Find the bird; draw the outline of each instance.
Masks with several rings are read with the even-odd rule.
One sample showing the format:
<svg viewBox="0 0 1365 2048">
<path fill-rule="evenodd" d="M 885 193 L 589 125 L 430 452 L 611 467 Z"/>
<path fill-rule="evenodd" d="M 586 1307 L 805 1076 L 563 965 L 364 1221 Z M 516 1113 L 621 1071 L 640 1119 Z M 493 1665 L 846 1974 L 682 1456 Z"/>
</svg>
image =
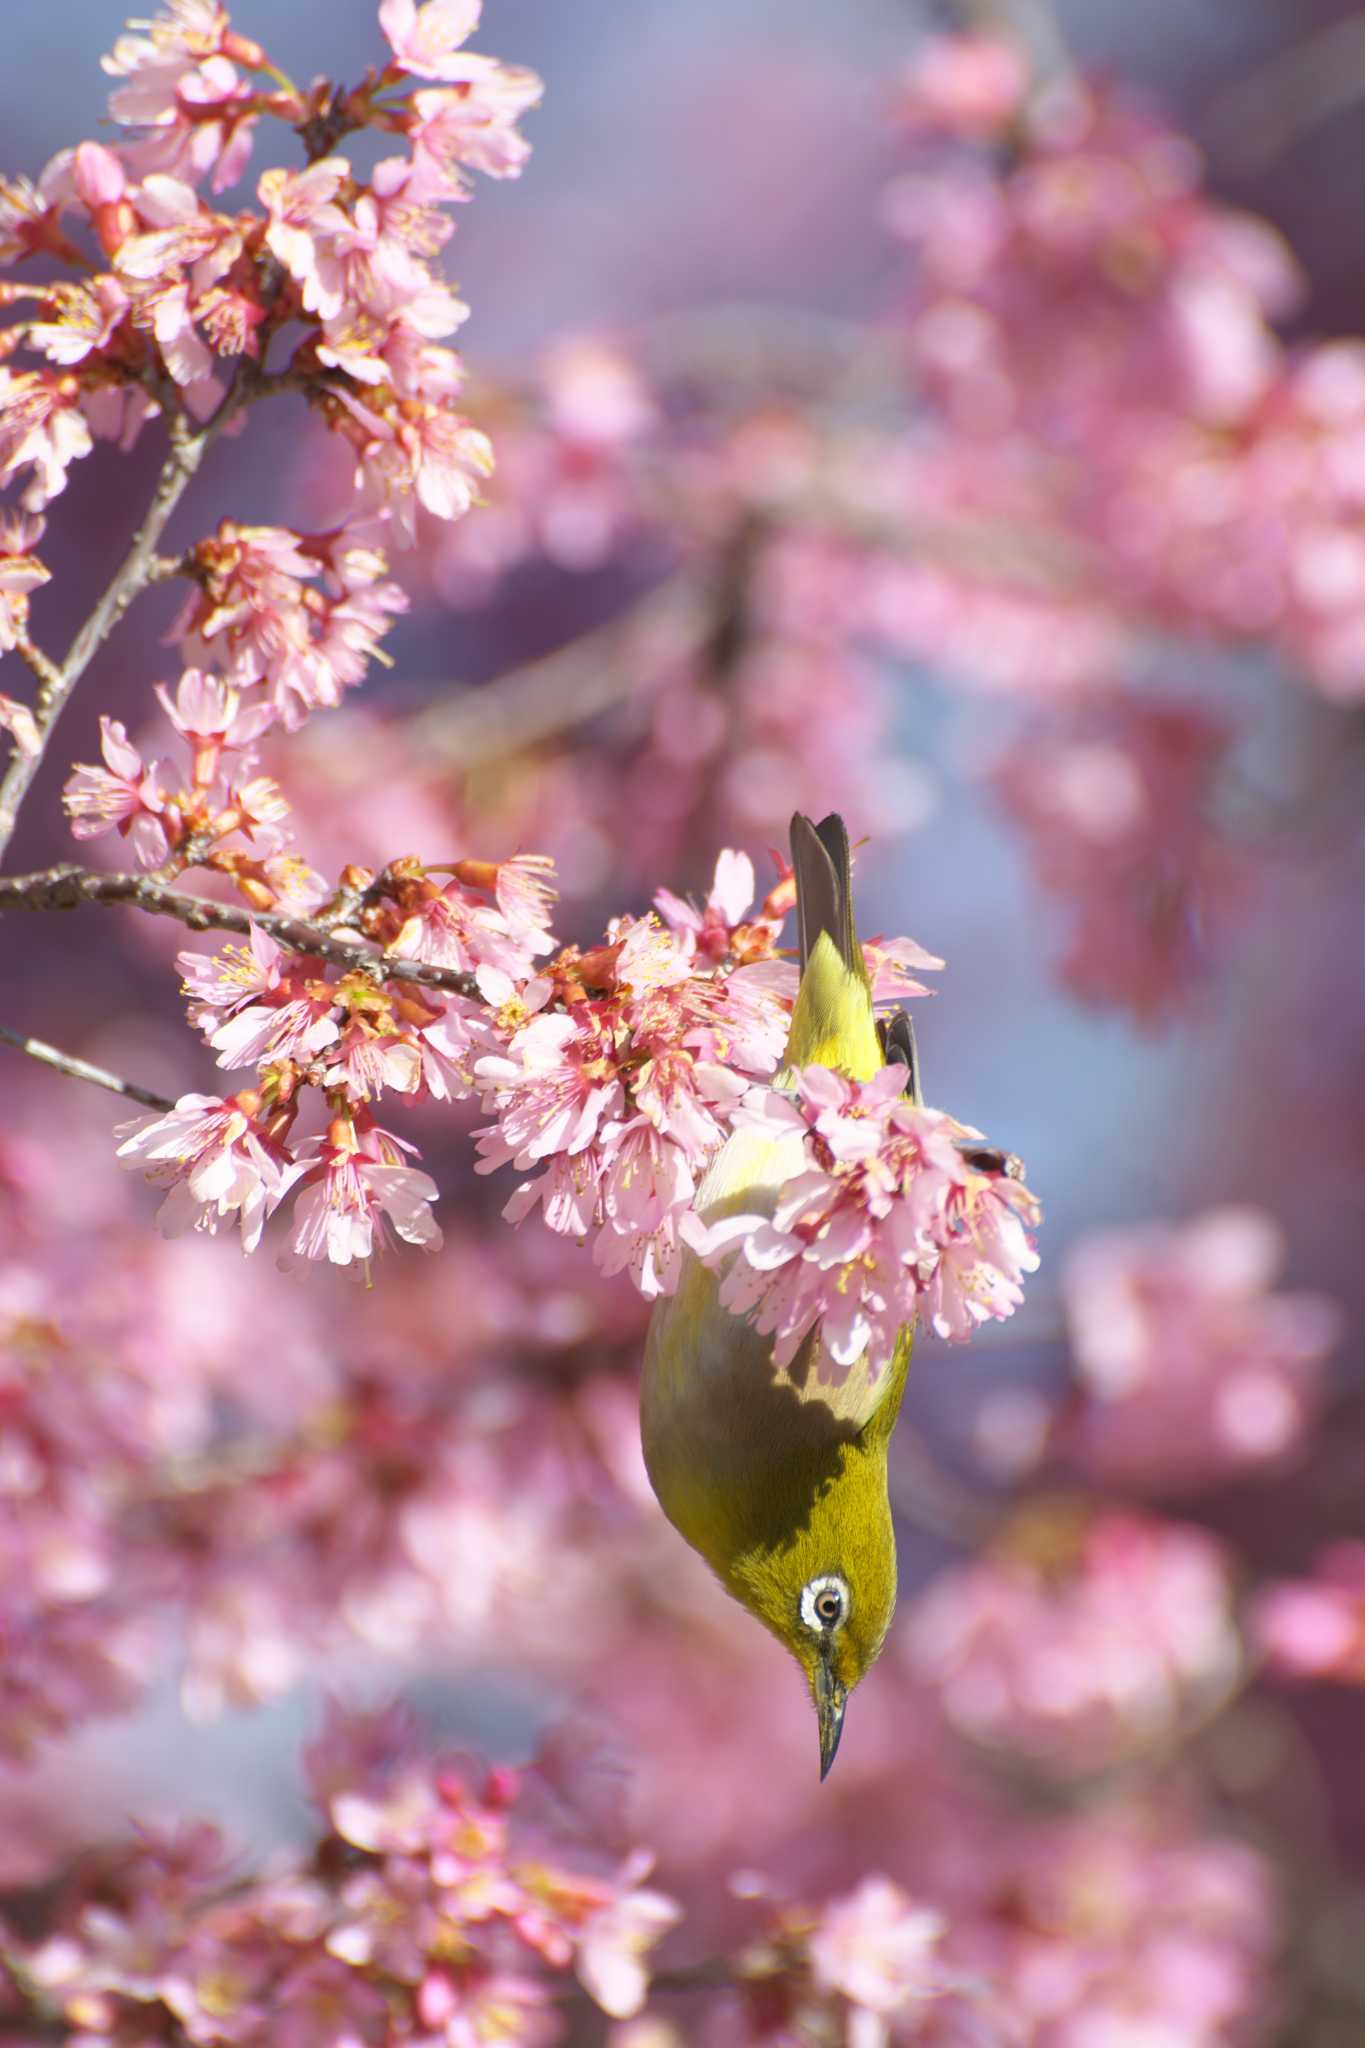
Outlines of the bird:
<svg viewBox="0 0 1365 2048">
<path fill-rule="evenodd" d="M 732 1596 L 794 1655 L 809 1686 L 818 1724 L 821 1781 L 827 1776 L 839 1745 L 847 1699 L 883 1648 L 896 1597 L 896 1548 L 887 1484 L 888 1452 L 909 1368 L 914 1325 L 901 1330 L 888 1367 L 875 1381 L 862 1361 L 845 1374 L 822 1375 L 818 1324 L 786 1367 L 775 1364 L 772 1339 L 720 1304 L 718 1275 L 687 1249 L 674 1292 L 655 1303 L 646 1342 L 641 1389 L 641 1437 L 648 1477 L 665 1515 Z M 778 1088 L 801 1066 L 822 1065 L 861 1081 L 893 1062 L 906 1067 L 905 1089 L 916 1104 L 921 1100 L 913 1031 L 904 1012 L 879 1023 L 852 909 L 850 836 L 836 813 L 816 824 L 798 812 L 790 826 L 802 968 Z M 728 1214 L 770 1214 L 783 1185 L 804 1166 L 802 1131 L 776 1136 L 740 1127 L 727 1137 L 699 1183 L 695 1207 L 707 1226 Z"/>
</svg>

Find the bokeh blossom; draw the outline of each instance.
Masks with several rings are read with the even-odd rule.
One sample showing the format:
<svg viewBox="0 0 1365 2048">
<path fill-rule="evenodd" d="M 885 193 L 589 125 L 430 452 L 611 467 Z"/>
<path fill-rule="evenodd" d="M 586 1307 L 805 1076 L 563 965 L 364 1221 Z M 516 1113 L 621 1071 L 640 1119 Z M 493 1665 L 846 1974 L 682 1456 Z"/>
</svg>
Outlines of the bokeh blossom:
<svg viewBox="0 0 1365 2048">
<path fill-rule="evenodd" d="M 1003 1533 L 995 1555 L 943 1571 L 913 1605 L 903 1628 L 904 1651 L 912 1667 L 937 1689 L 947 1719 L 961 1733 L 1063 1777 L 1103 1769 L 1133 1750 L 1173 1738 L 1183 1719 L 1196 1715 L 1236 1683 L 1242 1664 L 1228 1564 L 1215 1542 L 1199 1529 L 1108 1511 L 1071 1529 L 1065 1503 L 1032 1507 L 1018 1528 Z"/>
<path fill-rule="evenodd" d="M 1109 1482 L 1174 1492 L 1284 1461 L 1301 1450 L 1323 1407 L 1328 1359 L 1342 1332 L 1340 1312 L 1331 1301 L 1310 1292 L 1278 1292 L 1274 1285 L 1284 1258 L 1284 1236 L 1260 1209 L 1229 1207 L 1195 1217 L 1185 1224 L 1095 1235 L 1082 1239 L 1069 1258 L 1063 1281 L 1075 1363 L 1084 1400 L 1075 1419 L 1078 1453 L 1087 1470 Z"/>
</svg>

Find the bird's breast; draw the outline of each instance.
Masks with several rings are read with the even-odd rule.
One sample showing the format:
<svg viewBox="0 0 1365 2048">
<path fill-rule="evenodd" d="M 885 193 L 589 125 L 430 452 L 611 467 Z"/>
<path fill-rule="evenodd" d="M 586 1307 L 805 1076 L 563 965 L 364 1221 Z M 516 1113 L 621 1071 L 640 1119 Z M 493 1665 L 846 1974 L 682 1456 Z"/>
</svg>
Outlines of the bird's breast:
<svg viewBox="0 0 1365 2048">
<path fill-rule="evenodd" d="M 763 1514 L 765 1501 L 789 1496 L 794 1484 L 818 1485 L 841 1465 L 843 1450 L 874 1414 L 887 1391 L 886 1376 L 871 1384 L 864 1364 L 836 1377 L 827 1373 L 816 1336 L 784 1367 L 773 1362 L 773 1339 L 720 1305 L 718 1276 L 686 1252 L 676 1292 L 655 1305 L 647 1343 L 642 1384 L 642 1444 L 651 1482 L 665 1512 L 690 1542 L 713 1562 L 742 1538 L 741 1524 Z M 806 1165 L 801 1132 L 777 1138 L 740 1130 L 721 1149 L 698 1189 L 697 1210 L 708 1224 L 733 1214 L 771 1215 L 783 1186 Z"/>
</svg>

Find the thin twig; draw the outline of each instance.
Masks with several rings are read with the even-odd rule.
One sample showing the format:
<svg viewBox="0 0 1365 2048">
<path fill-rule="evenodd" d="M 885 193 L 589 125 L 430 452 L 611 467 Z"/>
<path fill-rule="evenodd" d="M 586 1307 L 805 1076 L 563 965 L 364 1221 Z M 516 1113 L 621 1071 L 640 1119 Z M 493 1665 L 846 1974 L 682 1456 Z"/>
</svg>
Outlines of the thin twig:
<svg viewBox="0 0 1365 2048">
<path fill-rule="evenodd" d="M 60 672 L 52 659 L 25 634 L 19 634 L 14 640 L 14 650 L 30 669 L 40 684 L 39 701 L 40 713 L 42 705 L 60 685 Z"/>
<path fill-rule="evenodd" d="M 452 691 L 447 683 L 430 682 L 424 692 L 434 700 L 404 722 L 402 733 L 414 759 L 468 773 L 564 735 L 652 688 L 658 673 L 657 649 L 676 661 L 703 654 L 717 622 L 715 581 L 694 570 L 681 570 L 622 612 L 537 659 L 508 670 L 481 685 Z M 854 538 L 900 557 L 941 563 L 964 574 L 1007 578 L 1025 593 L 1039 591 L 1084 599 L 1097 584 L 1094 567 L 1077 547 L 1048 532 L 1015 532 L 995 523 L 963 517 L 937 526 L 888 521 L 859 508 L 833 505 L 828 491 L 814 490 L 807 496 L 792 496 L 781 508 L 783 518 L 839 524 Z M 354 773 L 364 773 L 363 755 L 356 754 Z"/>
<path fill-rule="evenodd" d="M 657 634 L 677 653 L 686 654 L 708 631 L 708 606 L 692 579 L 678 575 L 618 615 L 487 684 L 445 696 L 405 724 L 405 735 L 415 758 L 468 770 L 516 754 L 604 713 L 633 694 L 648 671 L 642 648 Z"/>
<path fill-rule="evenodd" d="M 172 1101 L 93 1064 L 61 1051 L 47 1043 L 0 1025 L 0 1041 L 61 1072 L 136 1101 L 150 1108 L 167 1111 L 174 1108 Z"/>
<path fill-rule="evenodd" d="M 1249 171 L 1261 168 L 1289 150 L 1301 137 L 1357 104 L 1365 95 L 1365 14 L 1358 12 L 1319 27 L 1242 78 L 1218 91 L 1206 108 L 1200 126 L 1207 145 L 1227 166 Z"/>
<path fill-rule="evenodd" d="M 477 983 L 471 974 L 389 955 L 364 938 L 344 939 L 307 920 L 220 902 L 173 890 L 146 874 L 98 873 L 69 864 L 19 876 L 0 876 L 0 910 L 70 910 L 89 903 L 130 905 L 146 912 L 173 917 L 192 931 L 221 930 L 247 935 L 256 927 L 289 949 L 388 980 L 406 981 L 452 993 L 478 997 Z"/>
<path fill-rule="evenodd" d="M 38 710 L 39 746 L 31 754 L 16 747 L 0 784 L 0 857 L 13 834 L 21 806 L 41 762 L 57 722 L 81 676 L 130 603 L 147 584 L 161 536 L 211 442 L 237 409 L 240 399 L 230 393 L 208 424 L 192 432 L 181 414 L 173 416 L 170 428 L 171 447 L 163 465 L 152 501 L 119 568 L 75 638 L 64 662 L 45 679 Z"/>
</svg>

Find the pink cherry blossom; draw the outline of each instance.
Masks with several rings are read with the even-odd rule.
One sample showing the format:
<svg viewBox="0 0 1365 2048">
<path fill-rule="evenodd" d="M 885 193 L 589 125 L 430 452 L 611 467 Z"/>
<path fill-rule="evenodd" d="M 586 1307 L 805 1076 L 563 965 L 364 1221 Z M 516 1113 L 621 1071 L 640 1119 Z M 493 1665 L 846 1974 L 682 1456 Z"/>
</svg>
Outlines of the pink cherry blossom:
<svg viewBox="0 0 1365 2048">
<path fill-rule="evenodd" d="M 260 64 L 263 53 L 230 30 L 228 12 L 213 0 L 168 0 L 166 11 L 151 21 L 134 24 L 149 30 L 149 35 L 120 35 L 111 54 L 101 60 L 106 73 L 129 81 L 110 94 L 110 111 L 115 121 L 151 132 L 158 146 L 144 152 L 159 169 L 178 168 L 197 178 L 213 170 L 215 190 L 235 184 L 249 155 L 254 116 L 233 111 L 251 92 L 231 58 Z"/>
<path fill-rule="evenodd" d="M 519 118 L 540 103 L 543 87 L 535 73 L 467 52 L 460 63 L 464 74 L 454 89 L 426 88 L 413 94 L 414 121 L 407 131 L 413 150 L 413 171 L 405 190 L 415 200 L 465 198 L 467 190 L 460 174 L 464 166 L 495 178 L 518 177 L 529 155 L 529 147 L 516 128 Z"/>
<path fill-rule="evenodd" d="M 655 907 L 683 947 L 686 956 L 721 961 L 731 952 L 734 933 L 744 923 L 753 904 L 756 886 L 753 864 L 747 854 L 734 849 L 724 849 L 717 857 L 715 876 L 705 903 L 700 910 L 676 896 L 671 890 L 661 889 L 655 895 Z"/>
<path fill-rule="evenodd" d="M 1365 1543 L 1348 1539 L 1330 1545 L 1316 1560 L 1310 1577 L 1274 1582 L 1260 1593 L 1253 1609 L 1252 1624 L 1257 1644 L 1272 1670 L 1286 1678 L 1323 1680 L 1356 1685 L 1365 1685 Z"/>
<path fill-rule="evenodd" d="M 439 1249 L 443 1236 L 429 1209 L 439 1192 L 431 1177 L 403 1163 L 403 1154 L 416 1149 L 370 1122 L 335 1123 L 329 1136 L 305 1141 L 298 1154 L 305 1164 L 294 1209 L 293 1250 L 306 1259 L 325 1259 L 336 1265 L 367 1261 L 385 1241 L 390 1231 L 406 1242 L 430 1251 Z"/>
<path fill-rule="evenodd" d="M 80 385 L 71 374 L 52 371 L 14 371 L 0 365 L 0 484 L 8 483 L 26 466 L 34 472 L 20 496 L 22 505 L 30 513 L 40 512 L 65 486 L 68 466 L 91 451 L 91 431 L 80 408 Z"/>
<path fill-rule="evenodd" d="M 171 1189 L 157 1214 L 158 1225 L 169 1237 L 191 1228 L 216 1232 L 225 1225 L 239 1228 L 244 1252 L 257 1248 L 265 1222 L 299 1174 L 298 1164 L 259 1122 L 259 1099 L 249 1095 L 223 1098 L 191 1094 L 181 1096 L 173 1111 L 120 1126 L 118 1156 L 132 1169 L 144 1171 L 153 1183 Z"/>
<path fill-rule="evenodd" d="M 462 81 L 469 58 L 458 51 L 478 25 L 482 0 L 423 0 L 380 0 L 379 23 L 393 49 L 395 69 L 422 77 Z"/>
<path fill-rule="evenodd" d="M 1066 1557 L 1066 1506 L 1059 1503 L 1050 1522 L 1046 1503 L 1021 1517 L 1017 1543 L 1003 1542 L 1001 1556 L 946 1569 L 913 1604 L 901 1638 L 910 1665 L 935 1686 L 952 1726 L 977 1741 L 1014 1752 L 1055 1776 L 1078 1775 L 1113 1764 L 1135 1749 L 1172 1738 L 1182 1719 L 1207 1709 L 1238 1677 L 1241 1661 L 1227 1558 L 1214 1540 L 1195 1528 L 1109 1512 L 1079 1525 Z M 1031 1535 L 1037 1538 L 1037 1559 L 1028 1550 Z"/>
<path fill-rule="evenodd" d="M 938 1335 L 964 1340 L 987 1318 L 1009 1316 L 1022 1299 L 1022 1278 L 1038 1264 L 1029 1233 L 1041 1212 L 1025 1186 L 1004 1172 L 982 1172 L 968 1165 L 959 1146 L 980 1136 L 938 1111 L 921 1109 L 904 1099 L 904 1068 L 889 1067 L 867 1084 L 848 1080 L 827 1068 L 809 1066 L 794 1072 L 792 1089 L 753 1089 L 735 1120 L 739 1134 L 760 1133 L 775 1142 L 768 1197 L 772 1210 L 707 1219 L 707 1187 L 698 1190 L 700 1224 L 684 1231 L 695 1253 L 722 1272 L 721 1301 L 775 1338 L 775 1360 L 789 1363 L 813 1328 L 821 1326 L 821 1370 L 838 1378 L 865 1355 L 873 1376 L 885 1369 L 902 1329 L 913 1323 L 921 1303 Z"/>
<path fill-rule="evenodd" d="M 639 1883 L 649 1872 L 652 1860 L 648 1855 L 631 1859 L 620 1874 L 610 1902 L 588 1917 L 581 1933 L 576 1965 L 578 1975 L 600 2008 L 616 2019 L 627 2019 L 643 2007 L 649 1989 L 648 1952 L 683 1916 L 677 1901 Z"/>
<path fill-rule="evenodd" d="M 444 407 L 417 398 L 383 405 L 373 393 L 368 404 L 343 392 L 343 401 L 354 423 L 351 433 L 357 448 L 356 482 L 363 510 L 386 509 L 400 544 L 411 545 L 415 539 L 418 504 L 439 520 L 457 520 L 476 502 L 479 482 L 493 470 L 493 450 L 485 434 Z"/>
<path fill-rule="evenodd" d="M 1286 1252 L 1282 1233 L 1259 1209 L 1230 1207 L 1206 1212 L 1183 1226 L 1158 1226 L 1081 1238 L 1065 1265 L 1063 1284 L 1076 1368 L 1085 1399 L 1077 1421 L 1077 1448 L 1086 1468 L 1108 1479 L 1177 1492 L 1221 1476 L 1282 1463 L 1301 1447 L 1318 1416 L 1326 1390 L 1325 1365 L 1343 1327 L 1338 1309 L 1321 1295 L 1272 1291 Z"/>
<path fill-rule="evenodd" d="M 165 856 L 168 844 L 162 817 L 166 801 L 159 777 L 159 763 L 145 764 L 119 721 L 102 716 L 100 722 L 104 767 L 78 763 L 62 794 L 73 836 L 86 840 L 116 828 L 132 845 L 143 865 L 153 866 Z"/>
<path fill-rule="evenodd" d="M 817 1983 L 842 1994 L 852 2005 L 883 2019 L 908 2017 L 931 2000 L 943 1986 L 938 1952 L 946 1927 L 941 1915 L 912 1901 L 900 1887 L 885 1878 L 868 1877 L 853 1893 L 826 1906 L 808 1947 Z M 887 2032 L 861 2028 L 857 2035 L 859 2047 L 889 2038 Z"/>
<path fill-rule="evenodd" d="M 191 594 L 171 630 L 191 666 L 222 670 L 239 690 L 263 683 L 269 701 L 287 728 L 296 729 L 313 709 L 336 707 L 346 689 L 360 681 L 394 615 L 406 608 L 406 597 L 386 576 L 384 555 L 344 527 L 328 534 L 304 536 L 283 528 L 246 526 L 224 519 L 215 535 L 199 543 L 193 554 L 199 588 Z"/>
<path fill-rule="evenodd" d="M 218 1065 L 229 1068 L 288 1059 L 306 1062 L 334 1044 L 340 1032 L 336 986 L 316 977 L 309 962 L 287 952 L 259 928 L 253 928 L 247 947 L 227 945 L 212 960 L 189 952 L 178 956 L 188 994 L 194 999 L 191 1018 L 219 1054 Z"/>
<path fill-rule="evenodd" d="M 107 274 L 98 276 L 87 285 L 65 287 L 53 295 L 54 320 L 31 323 L 26 330 L 29 344 L 56 364 L 72 366 L 107 348 L 130 308 L 130 299 L 116 278 Z"/>
</svg>

